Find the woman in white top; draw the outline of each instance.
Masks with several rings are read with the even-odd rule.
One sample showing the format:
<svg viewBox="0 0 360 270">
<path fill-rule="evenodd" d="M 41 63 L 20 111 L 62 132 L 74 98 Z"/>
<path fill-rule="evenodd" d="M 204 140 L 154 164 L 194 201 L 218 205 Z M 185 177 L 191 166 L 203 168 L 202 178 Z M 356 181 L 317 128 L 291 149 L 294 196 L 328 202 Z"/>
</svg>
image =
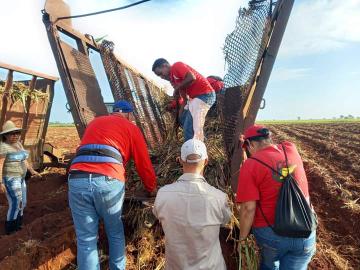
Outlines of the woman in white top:
<svg viewBox="0 0 360 270">
<path fill-rule="evenodd" d="M 0 133 L 1 137 L 0 148 L 0 192 L 6 192 L 6 196 L 9 204 L 5 226 L 5 230 L 8 235 L 22 228 L 23 213 L 26 203 L 26 189 L 25 176 L 28 169 L 32 175 L 39 175 L 30 165 L 26 160 L 28 157 L 28 152 L 23 147 L 19 140 L 21 132 L 21 128 L 19 128 L 11 121 L 7 121 L 3 126 L 2 132 Z"/>
</svg>

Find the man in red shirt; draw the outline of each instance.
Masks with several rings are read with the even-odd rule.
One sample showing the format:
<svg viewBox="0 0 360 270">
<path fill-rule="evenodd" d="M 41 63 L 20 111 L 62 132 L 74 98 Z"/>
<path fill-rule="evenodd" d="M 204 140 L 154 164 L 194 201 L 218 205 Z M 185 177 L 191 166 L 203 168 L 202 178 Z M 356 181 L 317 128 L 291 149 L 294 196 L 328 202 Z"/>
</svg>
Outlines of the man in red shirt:
<svg viewBox="0 0 360 270">
<path fill-rule="evenodd" d="M 214 90 L 216 94 L 220 93 L 224 88 L 224 83 L 222 79 L 220 77 L 216 76 L 208 76 L 207 79 L 211 86 Z M 178 105 L 180 106 L 184 103 L 184 99 L 181 97 L 179 97 L 177 102 L 174 98 L 168 104 L 166 108 L 169 111 L 175 111 Z"/>
<path fill-rule="evenodd" d="M 305 198 L 309 201 L 308 182 L 304 169 L 302 160 L 294 144 L 286 141 L 279 145 L 274 145 L 271 139 L 270 132 L 265 126 L 255 125 L 248 128 L 242 138 L 243 148 L 246 152 L 248 157 L 241 167 L 239 177 L 236 200 L 240 205 L 240 240 L 245 241 L 252 227 L 257 242 L 261 249 L 261 269 L 288 269 L 305 270 L 315 252 L 316 238 L 316 230 L 307 238 L 295 238 L 283 237 L 275 234 L 271 227 L 275 221 L 275 212 L 278 196 L 284 177 L 290 173 L 297 182 Z M 275 173 L 263 164 L 252 158 L 255 158 L 265 163 L 284 176 L 282 177 Z M 289 165 L 289 171 L 286 166 L 283 146 L 287 154 Z"/>
<path fill-rule="evenodd" d="M 77 238 L 77 254 L 78 270 L 88 270 L 99 269 L 99 262 L 97 246 L 98 220 L 103 218 L 109 244 L 109 258 L 110 269 L 125 269 L 125 241 L 121 214 L 125 191 L 125 165 L 132 157 L 139 175 L 148 193 L 156 193 L 156 176 L 150 160 L 145 141 L 141 131 L 133 122 L 133 106 L 126 101 L 119 101 L 114 104 L 112 114 L 95 118 L 87 127 L 70 168 L 69 177 L 69 201 Z"/>
<path fill-rule="evenodd" d="M 170 81 L 175 90 L 173 96 L 176 101 L 180 97 L 184 98 L 184 103 L 180 105 L 178 117 L 183 129 L 185 141 L 194 138 L 204 141 L 203 127 L 205 122 L 205 118 L 208 111 L 215 101 L 216 97 L 214 90 L 211 86 L 207 79 L 191 67 L 181 62 L 177 62 L 172 65 L 170 65 L 168 61 L 162 58 L 158 58 L 154 63 L 151 70 L 157 75 L 163 79 Z"/>
</svg>

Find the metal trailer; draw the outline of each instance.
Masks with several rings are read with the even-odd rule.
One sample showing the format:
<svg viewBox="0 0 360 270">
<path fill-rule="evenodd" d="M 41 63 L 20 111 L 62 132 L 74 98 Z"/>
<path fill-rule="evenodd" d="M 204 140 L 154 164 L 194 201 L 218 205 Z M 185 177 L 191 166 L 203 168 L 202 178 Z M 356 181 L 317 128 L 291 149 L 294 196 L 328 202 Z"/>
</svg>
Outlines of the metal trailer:
<svg viewBox="0 0 360 270">
<path fill-rule="evenodd" d="M 72 28 L 70 19 L 62 20 L 58 20 L 58 17 L 70 15 L 69 7 L 62 1 L 48 0 L 43 11 L 43 21 L 45 25 L 49 41 L 53 52 L 68 101 L 68 108 L 71 112 L 79 135 L 81 138 L 88 123 L 97 116 L 108 114 L 109 104 L 104 102 L 101 86 L 98 80 L 90 59 L 90 53 L 99 53 L 101 57 L 104 70 L 107 76 L 111 89 L 114 100 L 123 99 L 127 99 L 133 103 L 135 110 L 134 112 L 138 126 L 142 129 L 148 144 L 152 149 L 163 142 L 163 137 L 164 123 L 161 116 L 159 100 L 162 96 L 167 95 L 155 83 L 114 55 L 112 42 L 104 41 L 100 44 L 96 42 L 92 36 L 87 34 L 83 34 Z"/>
<path fill-rule="evenodd" d="M 62 0 L 47 0 L 43 14 L 43 20 L 60 74 L 69 104 L 69 108 L 73 116 L 80 138 L 83 133 L 87 124 L 96 116 L 107 114 L 109 104 L 105 104 L 102 97 L 100 87 L 89 58 L 89 51 L 93 50 L 100 53 L 103 64 L 111 89 L 114 99 L 124 98 L 133 102 L 137 121 L 143 132 L 151 149 L 163 142 L 162 134 L 165 127 L 159 104 L 160 100 L 166 95 L 158 86 L 113 54 L 113 43 L 106 41 L 99 45 L 90 34 L 83 34 L 72 28 L 71 19 L 59 20 L 60 17 L 71 15 L 69 7 Z M 252 52 L 252 59 L 253 64 L 249 70 L 237 70 L 236 76 L 243 76 L 245 71 L 246 81 L 233 85 L 227 89 L 224 96 L 220 96 L 219 104 L 223 117 L 223 128 L 225 148 L 227 152 L 231 169 L 231 184 L 233 191 L 237 189 L 238 174 L 242 158 L 242 152 L 239 145 L 239 135 L 244 132 L 244 129 L 254 123 L 261 103 L 293 4 L 295 0 L 251 0 L 249 4 L 249 9 L 240 9 L 239 12 L 246 16 L 257 11 L 258 7 L 262 3 L 269 5 L 265 18 L 265 24 L 260 26 L 256 25 L 257 16 L 250 17 L 244 37 L 234 42 L 234 61 L 245 61 L 240 58 L 250 54 L 251 45 L 246 43 L 258 39 L 259 48 Z M 63 35 L 72 39 L 75 46 L 68 45 L 64 40 Z M 257 32 L 261 34 L 260 38 L 253 35 Z M 237 50 L 243 53 L 237 55 Z"/>
<path fill-rule="evenodd" d="M 0 68 L 8 71 L 6 79 L 0 82 L 4 90 L 1 94 L 1 104 L 0 127 L 7 121 L 10 120 L 23 129 L 21 135 L 21 141 L 26 149 L 30 151 L 30 161 L 34 169 L 41 169 L 43 163 L 45 139 L 48 126 L 51 108 L 54 95 L 54 85 L 58 78 L 53 76 L 0 62 Z M 29 95 L 26 95 L 26 99 L 22 101 L 15 101 L 12 97 L 12 90 L 15 83 L 21 83 L 27 87 L 22 91 L 29 91 Z M 14 73 L 19 73 L 32 76 L 31 80 L 14 80 Z M 42 98 L 35 100 L 30 96 L 35 91 L 40 91 L 47 94 Z"/>
</svg>

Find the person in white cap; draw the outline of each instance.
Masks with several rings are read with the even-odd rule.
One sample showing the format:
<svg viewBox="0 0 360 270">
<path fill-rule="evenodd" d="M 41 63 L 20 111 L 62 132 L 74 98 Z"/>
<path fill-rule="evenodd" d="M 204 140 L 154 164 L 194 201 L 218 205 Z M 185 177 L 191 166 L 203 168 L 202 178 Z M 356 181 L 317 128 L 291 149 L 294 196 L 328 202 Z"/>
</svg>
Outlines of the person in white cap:
<svg viewBox="0 0 360 270">
<path fill-rule="evenodd" d="M 12 121 L 7 121 L 3 126 L 1 134 L 0 151 L 0 192 L 6 192 L 6 196 L 9 204 L 5 226 L 6 234 L 10 234 L 22 228 L 23 213 L 26 203 L 26 188 L 25 177 L 27 170 L 33 175 L 39 175 L 26 160 L 28 157 L 28 152 L 23 147 L 19 140 L 22 129 L 17 127 Z"/>
<path fill-rule="evenodd" d="M 223 257 L 219 239 L 220 226 L 227 224 L 230 220 L 231 212 L 228 205 L 228 199 L 226 194 L 210 185 L 206 181 L 203 175 L 204 169 L 208 162 L 208 157 L 206 147 L 202 141 L 196 139 L 192 139 L 185 142 L 181 148 L 181 156 L 180 160 L 183 170 L 183 175 L 175 182 L 160 188 L 156 197 L 153 210 L 154 215 L 159 219 L 163 228 L 165 235 L 166 270 L 178 270 L 182 269 L 191 270 L 211 270 L 215 269 L 220 270 L 226 269 L 225 261 Z"/>
</svg>

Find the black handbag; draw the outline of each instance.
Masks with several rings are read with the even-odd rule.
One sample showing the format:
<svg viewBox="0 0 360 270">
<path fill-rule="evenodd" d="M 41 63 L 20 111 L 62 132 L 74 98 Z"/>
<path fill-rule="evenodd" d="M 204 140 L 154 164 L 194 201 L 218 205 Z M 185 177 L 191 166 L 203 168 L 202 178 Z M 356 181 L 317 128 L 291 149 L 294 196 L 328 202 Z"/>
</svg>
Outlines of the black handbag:
<svg viewBox="0 0 360 270">
<path fill-rule="evenodd" d="M 285 176 L 264 162 L 256 158 L 251 158 L 264 165 L 283 178 L 283 183 L 280 189 L 276 205 L 274 226 L 271 226 L 263 212 L 260 203 L 258 203 L 261 212 L 267 224 L 277 235 L 286 237 L 297 238 L 308 238 L 313 231 L 316 230 L 317 224 L 317 218 L 315 213 L 312 208 L 311 203 L 309 204 L 305 198 L 295 179 L 290 173 L 287 156 L 284 145 L 282 145 L 285 157 L 286 166 L 288 172 L 286 176 Z"/>
</svg>

